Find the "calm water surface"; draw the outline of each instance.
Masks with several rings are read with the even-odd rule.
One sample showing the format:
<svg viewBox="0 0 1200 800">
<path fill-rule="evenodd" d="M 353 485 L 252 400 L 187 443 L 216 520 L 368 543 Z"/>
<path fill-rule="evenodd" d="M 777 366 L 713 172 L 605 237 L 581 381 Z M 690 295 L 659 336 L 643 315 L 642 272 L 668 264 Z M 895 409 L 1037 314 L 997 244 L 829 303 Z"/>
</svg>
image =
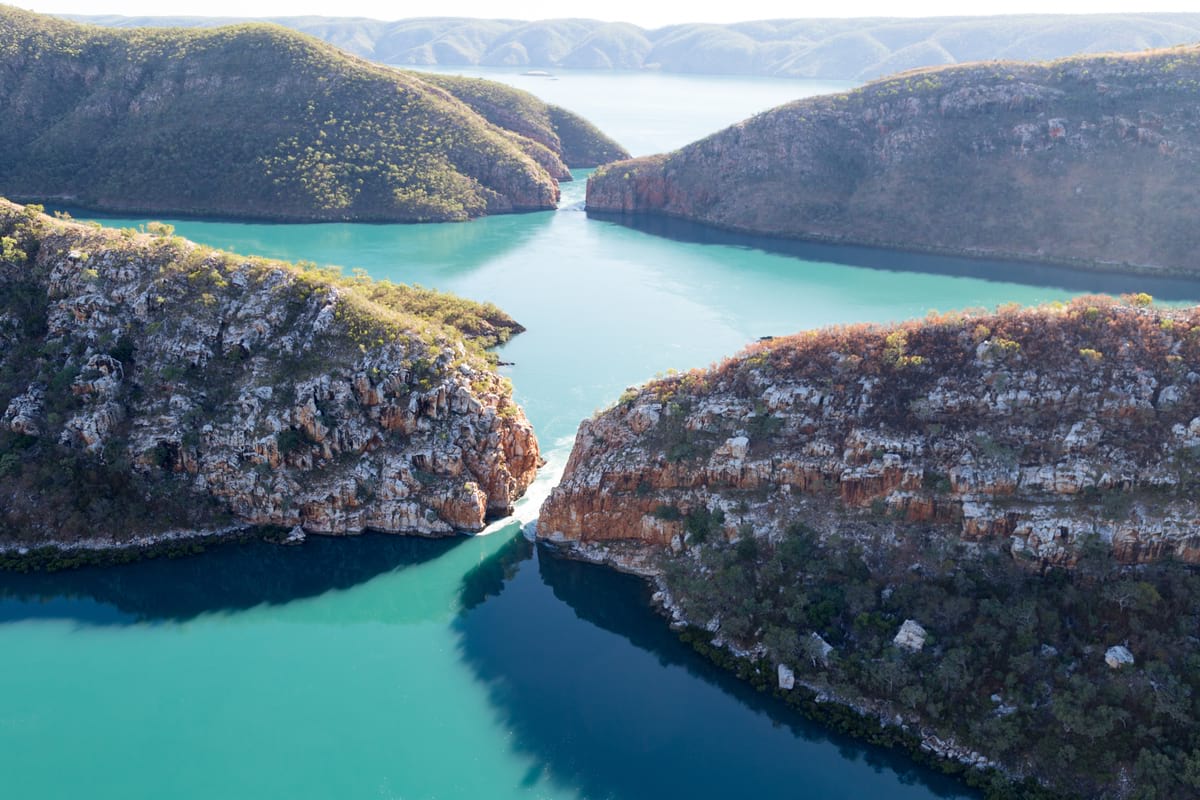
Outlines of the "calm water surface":
<svg viewBox="0 0 1200 800">
<path fill-rule="evenodd" d="M 556 559 L 529 544 L 519 532 L 558 475 L 578 421 L 658 371 L 707 365 L 757 337 L 839 322 L 900 319 L 939 309 L 1057 300 L 1104 283 L 1092 276 L 862 251 L 808 248 L 782 254 L 684 227 L 646 231 L 585 217 L 581 181 L 567 185 L 561 210 L 451 226 L 269 225 L 173 220 L 182 235 L 236 251 L 365 268 L 375 277 L 418 283 L 497 302 L 528 328 L 502 354 L 550 461 L 518 517 L 483 536 L 435 542 L 382 536 L 311 540 L 297 549 L 256 543 L 227 545 L 199 558 L 48 576 L 0 575 L 0 794 L 15 798 L 518 798 L 967 797 L 959 787 L 885 753 L 825 733 L 714 670 L 682 647 L 648 608 L 643 585 L 630 577 Z M 681 127 L 650 142 L 700 135 Z M 1149 288 L 1189 298 L 1189 287 Z"/>
<path fill-rule="evenodd" d="M 764 110 L 806 96 L 842 91 L 857 85 L 846 81 L 812 80 L 788 80 L 742 76 L 695 76 L 638 71 L 556 70 L 551 77 L 523 75 L 527 68 L 472 67 L 438 67 L 407 67 L 403 68 L 490 79 L 512 85 L 586 117 L 636 156 L 672 150 Z"/>
</svg>

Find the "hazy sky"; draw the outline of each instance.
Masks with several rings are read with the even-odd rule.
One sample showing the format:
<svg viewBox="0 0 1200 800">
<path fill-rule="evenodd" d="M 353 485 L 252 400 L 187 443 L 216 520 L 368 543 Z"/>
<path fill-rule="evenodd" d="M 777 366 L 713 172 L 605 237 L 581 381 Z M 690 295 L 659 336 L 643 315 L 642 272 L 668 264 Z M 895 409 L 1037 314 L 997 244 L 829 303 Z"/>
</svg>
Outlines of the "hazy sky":
<svg viewBox="0 0 1200 800">
<path fill-rule="evenodd" d="M 1196 0 L 996 0 L 976 0 L 969 4 L 947 0 L 910 0 L 902 4 L 891 0 L 840 0 L 836 3 L 802 3 L 773 0 L 743 0 L 731 3 L 668 3 L 643 0 L 608 0 L 599 4 L 570 4 L 557 0 L 444 0 L 416 3 L 367 0 L 7 0 L 30 10 L 56 13 L 153 15 L 262 16 L 295 15 L 364 16 L 388 20 L 417 16 L 460 16 L 527 19 L 561 18 L 570 16 L 627 21 L 649 27 L 676 22 L 726 22 L 755 19 L 833 16 L 922 16 L 976 14 L 1137 12 L 1166 11 L 1197 11 Z"/>
</svg>

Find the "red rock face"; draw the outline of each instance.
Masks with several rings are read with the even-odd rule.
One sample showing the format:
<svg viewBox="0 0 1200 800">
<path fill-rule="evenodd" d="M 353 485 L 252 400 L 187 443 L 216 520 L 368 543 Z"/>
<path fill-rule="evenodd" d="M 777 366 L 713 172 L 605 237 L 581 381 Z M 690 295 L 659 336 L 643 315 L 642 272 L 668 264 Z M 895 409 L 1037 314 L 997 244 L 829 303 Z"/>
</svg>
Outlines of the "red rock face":
<svg viewBox="0 0 1200 800">
<path fill-rule="evenodd" d="M 895 542 L 929 532 L 1004 550 L 1033 563 L 1072 566 L 1089 540 L 1108 543 L 1117 559 L 1134 564 L 1169 557 L 1200 563 L 1200 506 L 1190 488 L 1196 474 L 1193 455 L 1200 446 L 1200 393 L 1186 377 L 1200 367 L 1200 345 L 1185 331 L 1200 330 L 1200 310 L 1165 312 L 1086 297 L 1067 307 L 973 317 L 955 316 L 893 328 L 834 329 L 761 344 L 715 369 L 651 383 L 627 401 L 581 425 L 563 480 L 544 503 L 539 520 L 538 536 L 586 548 L 599 543 L 628 542 L 679 549 L 692 541 L 690 518 L 708 520 L 727 539 L 749 535 L 773 539 L 795 523 L 844 537 L 881 536 Z"/>
</svg>

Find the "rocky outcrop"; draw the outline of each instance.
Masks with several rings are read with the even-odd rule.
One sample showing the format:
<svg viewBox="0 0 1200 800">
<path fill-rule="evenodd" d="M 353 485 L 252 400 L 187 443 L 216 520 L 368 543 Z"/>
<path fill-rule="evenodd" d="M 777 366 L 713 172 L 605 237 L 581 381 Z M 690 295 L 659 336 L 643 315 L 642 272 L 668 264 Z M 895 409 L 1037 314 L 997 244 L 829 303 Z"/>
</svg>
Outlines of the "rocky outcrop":
<svg viewBox="0 0 1200 800">
<path fill-rule="evenodd" d="M 1107 666 L 1113 669 L 1120 669 L 1127 666 L 1131 666 L 1135 663 L 1135 659 L 1129 649 L 1122 645 L 1116 645 L 1107 649 L 1105 653 L 1105 661 Z"/>
<path fill-rule="evenodd" d="M 0 547 L 49 543 L 118 543 L 177 527 L 278 526 L 331 535 L 371 530 L 429 535 L 480 530 L 487 519 L 505 514 L 532 480 L 541 460 L 533 430 L 482 347 L 521 329 L 500 311 L 456 298 L 209 250 L 175 237 L 108 230 L 56 221 L 3 202 L 0 220 L 10 258 L 0 264 L 0 312 L 10 321 L 0 359 Z M 475 339 L 438 320 L 439 302 L 464 328 L 478 332 Z M 70 474 L 91 476 L 72 486 Z"/>
<path fill-rule="evenodd" d="M 927 636 L 926 630 L 915 620 L 906 619 L 898 631 L 893 640 L 896 646 L 911 652 L 918 652 L 923 649 Z"/>
<path fill-rule="evenodd" d="M 1065 306 L 979 315 L 950 315 L 892 328 L 837 328 L 763 342 L 712 370 L 671 377 L 628 392 L 618 405 L 581 425 L 563 480 L 546 501 L 539 522 L 539 536 L 577 546 L 596 560 L 626 561 L 647 572 L 642 547 L 679 552 L 705 535 L 730 540 L 749 535 L 773 540 L 795 522 L 852 538 L 883 533 L 900 548 L 931 529 L 957 541 L 1006 550 L 1023 562 L 1070 566 L 1089 543 L 1098 542 L 1126 564 L 1168 557 L 1200 563 L 1200 507 L 1193 493 L 1200 436 L 1200 350 L 1191 331 L 1200 331 L 1200 310 L 1166 311 L 1145 307 L 1145 295 L 1122 305 L 1105 298 L 1084 298 Z"/>
<path fill-rule="evenodd" d="M 838 725 L 845 715 L 820 712 L 821 703 L 844 705 L 865 720 L 854 731 L 1024 783 L 1013 796 L 1038 796 L 1044 786 L 1073 797 L 1128 798 L 1153 785 L 1166 796 L 1193 796 L 1197 785 L 1177 744 L 1196 730 L 1187 699 L 1195 695 L 1195 597 L 1199 597 L 1200 527 L 1196 460 L 1200 447 L 1200 309 L 1159 310 L 1142 294 L 1120 302 L 1097 296 L 1041 309 L 941 315 L 894 327 L 858 326 L 815 331 L 760 343 L 710 370 L 671 376 L 628 391 L 615 406 L 582 423 L 564 477 L 542 506 L 537 535 L 566 554 L 650 577 L 656 602 L 692 643 L 780 697 Z"/>
<path fill-rule="evenodd" d="M 1041 260 L 1096 267 L 1157 269 L 1193 273 L 1200 236 L 1193 219 L 1200 183 L 1200 123 L 1193 112 L 1200 97 L 1200 46 L 1132 54 L 1073 58 L 1042 64 L 995 62 L 903 73 L 842 94 L 801 100 L 759 115 L 670 154 L 615 163 L 597 171 L 588 182 L 587 208 L 594 212 L 667 215 L 747 233 L 972 255 Z"/>
</svg>

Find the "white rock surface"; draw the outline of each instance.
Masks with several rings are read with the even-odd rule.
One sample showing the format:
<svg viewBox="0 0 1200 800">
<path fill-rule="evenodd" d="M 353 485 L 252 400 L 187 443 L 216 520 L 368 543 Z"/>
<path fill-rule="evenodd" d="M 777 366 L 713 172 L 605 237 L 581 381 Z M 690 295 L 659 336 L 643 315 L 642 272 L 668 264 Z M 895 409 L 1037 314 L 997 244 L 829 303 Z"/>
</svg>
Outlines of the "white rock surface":
<svg viewBox="0 0 1200 800">
<path fill-rule="evenodd" d="M 927 636 L 926 630 L 914 620 L 907 618 L 894 638 L 894 643 L 899 647 L 912 652 L 918 652 L 923 649 Z"/>
<path fill-rule="evenodd" d="M 1120 669 L 1126 666 L 1132 666 L 1135 662 L 1135 658 L 1128 648 L 1122 645 L 1109 647 L 1105 654 L 1105 661 L 1108 666 L 1113 669 Z"/>
</svg>

